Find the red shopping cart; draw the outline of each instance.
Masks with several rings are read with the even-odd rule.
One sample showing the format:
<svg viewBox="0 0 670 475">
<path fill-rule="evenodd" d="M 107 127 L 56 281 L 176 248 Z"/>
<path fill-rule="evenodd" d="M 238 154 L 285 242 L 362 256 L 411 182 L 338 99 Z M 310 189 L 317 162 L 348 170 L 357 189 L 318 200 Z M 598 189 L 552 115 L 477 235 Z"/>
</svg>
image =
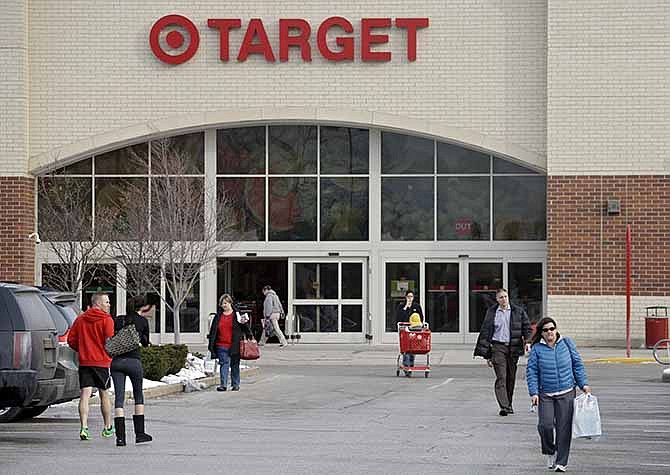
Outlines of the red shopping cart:
<svg viewBox="0 0 670 475">
<path fill-rule="evenodd" d="M 407 322 L 398 322 L 399 348 L 400 353 L 397 358 L 397 365 L 396 376 L 400 376 L 401 369 L 410 378 L 413 372 L 418 372 L 423 371 L 426 378 L 429 376 L 430 370 L 431 333 L 428 323 L 423 323 L 419 329 L 414 329 L 410 330 L 410 324 Z M 405 366 L 403 363 L 403 354 L 420 355 L 426 355 L 426 365 L 419 365 Z"/>
</svg>

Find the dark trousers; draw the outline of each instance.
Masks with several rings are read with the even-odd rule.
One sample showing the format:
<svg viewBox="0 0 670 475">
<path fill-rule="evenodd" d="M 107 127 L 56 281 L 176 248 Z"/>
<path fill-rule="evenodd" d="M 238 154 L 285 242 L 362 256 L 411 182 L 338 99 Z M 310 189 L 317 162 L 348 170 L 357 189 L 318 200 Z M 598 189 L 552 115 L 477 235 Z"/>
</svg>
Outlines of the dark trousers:
<svg viewBox="0 0 670 475">
<path fill-rule="evenodd" d="M 550 455 L 556 453 L 556 464 L 560 465 L 567 466 L 572 436 L 572 422 L 574 407 L 575 390 L 574 389 L 569 392 L 558 396 L 548 396 L 544 394 L 540 394 L 539 398 L 538 413 L 538 431 L 541 439 L 542 453 Z"/>
<path fill-rule="evenodd" d="M 492 345 L 492 354 L 491 359 L 496 376 L 495 387 L 495 393 L 497 401 L 501 409 L 508 409 L 512 408 L 512 404 L 516 375 L 518 359 L 518 355 L 512 355 L 511 348 L 503 344 L 494 342 Z"/>
<path fill-rule="evenodd" d="M 111 376 L 114 384 L 115 398 L 115 408 L 124 408 L 124 403 L 126 376 L 129 376 L 133 389 L 134 404 L 144 404 L 143 391 L 143 368 L 140 359 L 132 358 L 117 357 L 112 360 L 111 367 Z"/>
</svg>

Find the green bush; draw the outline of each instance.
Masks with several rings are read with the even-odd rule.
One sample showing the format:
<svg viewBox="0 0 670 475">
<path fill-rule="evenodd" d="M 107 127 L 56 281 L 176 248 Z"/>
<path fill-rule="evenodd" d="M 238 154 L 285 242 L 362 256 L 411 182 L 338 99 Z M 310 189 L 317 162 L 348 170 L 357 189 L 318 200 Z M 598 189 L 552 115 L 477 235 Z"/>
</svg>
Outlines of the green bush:
<svg viewBox="0 0 670 475">
<path fill-rule="evenodd" d="M 169 345 L 151 346 L 141 348 L 141 353 L 142 363 L 144 370 L 144 377 L 150 380 L 159 381 L 164 376 L 168 374 L 175 374 L 185 366 L 188 349 L 187 345 L 181 345 L 167 344 Z"/>
</svg>

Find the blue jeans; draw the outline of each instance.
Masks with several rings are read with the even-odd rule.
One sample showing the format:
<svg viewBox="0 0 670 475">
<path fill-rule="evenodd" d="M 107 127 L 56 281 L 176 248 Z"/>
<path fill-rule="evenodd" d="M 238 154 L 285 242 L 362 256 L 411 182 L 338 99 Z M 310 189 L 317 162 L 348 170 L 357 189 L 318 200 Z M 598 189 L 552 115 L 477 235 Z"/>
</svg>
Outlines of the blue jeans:
<svg viewBox="0 0 670 475">
<path fill-rule="evenodd" d="M 235 355 L 230 355 L 228 348 L 222 347 L 217 347 L 217 350 L 220 368 L 221 387 L 227 387 L 228 377 L 228 373 L 230 369 L 231 381 L 233 387 L 240 387 L 240 357 L 239 353 Z"/>
<path fill-rule="evenodd" d="M 403 366 L 414 366 L 415 360 L 415 356 L 414 354 L 404 353 L 403 355 L 402 362 Z"/>
</svg>

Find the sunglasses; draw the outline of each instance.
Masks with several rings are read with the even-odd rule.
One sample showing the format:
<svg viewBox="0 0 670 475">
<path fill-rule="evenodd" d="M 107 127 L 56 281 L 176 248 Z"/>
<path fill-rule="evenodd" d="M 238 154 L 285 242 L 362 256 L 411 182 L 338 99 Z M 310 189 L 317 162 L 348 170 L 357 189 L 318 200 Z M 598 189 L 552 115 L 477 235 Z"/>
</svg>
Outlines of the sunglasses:
<svg viewBox="0 0 670 475">
<path fill-rule="evenodd" d="M 542 332 L 544 333 L 545 332 L 555 331 L 557 329 L 554 327 L 551 327 L 547 328 L 542 328 Z"/>
</svg>

